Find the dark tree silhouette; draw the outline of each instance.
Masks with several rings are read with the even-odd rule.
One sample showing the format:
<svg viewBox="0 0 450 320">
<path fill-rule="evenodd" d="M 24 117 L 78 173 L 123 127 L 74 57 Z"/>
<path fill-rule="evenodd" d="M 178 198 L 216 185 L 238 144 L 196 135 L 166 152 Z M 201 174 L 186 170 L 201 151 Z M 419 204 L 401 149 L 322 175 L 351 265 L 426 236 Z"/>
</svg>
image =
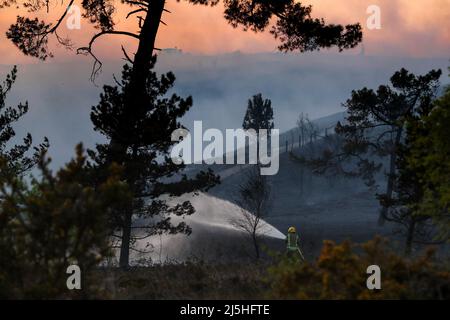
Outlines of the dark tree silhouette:
<svg viewBox="0 0 450 320">
<path fill-rule="evenodd" d="M 449 154 L 446 149 L 447 142 L 448 131 L 445 117 L 448 107 L 444 102 L 448 97 L 449 87 L 444 96 L 435 101 L 426 102 L 413 114 L 407 116 L 405 127 L 405 138 L 398 148 L 396 164 L 397 171 L 394 176 L 393 191 L 393 196 L 390 200 L 385 195 L 381 200 L 389 203 L 386 220 L 398 223 L 406 235 L 405 250 L 407 254 L 411 254 L 413 244 L 438 244 L 446 242 L 449 238 L 441 224 L 448 214 L 447 209 L 439 204 L 439 197 L 446 198 L 449 194 L 446 190 L 449 184 L 446 167 Z M 432 144 L 439 140 L 442 146 L 437 148 Z M 440 185 L 432 185 L 437 181 L 441 181 Z M 438 164 L 434 161 L 439 158 Z M 427 174 L 434 171 L 432 175 Z"/>
<path fill-rule="evenodd" d="M 270 130 L 274 128 L 273 114 L 273 110 L 269 99 L 263 99 L 262 94 L 258 94 L 253 96 L 253 98 L 248 100 L 248 106 L 244 118 L 242 126 L 244 130 L 254 130 L 257 139 L 256 142 L 256 150 L 258 157 L 260 148 L 259 129 L 267 129 L 267 137 L 270 137 Z"/>
<path fill-rule="evenodd" d="M 379 218 L 380 225 L 385 221 L 394 191 L 395 176 L 397 171 L 396 161 L 399 148 L 405 137 L 405 125 L 408 119 L 418 114 L 428 107 L 435 97 L 441 74 L 441 70 L 433 70 L 422 76 L 417 76 L 402 68 L 391 77 L 392 86 L 382 85 L 375 91 L 365 88 L 352 92 L 352 97 L 344 105 L 348 113 L 345 124 L 338 123 L 336 127 L 336 133 L 342 137 L 343 141 L 342 148 L 333 151 L 327 150 L 315 164 L 325 170 L 330 169 L 353 176 L 358 175 L 363 177 L 371 187 L 376 183 L 374 177 L 375 173 L 381 169 L 382 163 L 376 161 L 388 157 L 387 176 L 387 183 L 385 191 L 379 196 L 382 207 Z M 356 160 L 356 168 L 348 170 L 342 166 L 350 159 Z"/>
<path fill-rule="evenodd" d="M 0 86 L 0 158 L 3 158 L 6 164 L 2 169 L 1 174 L 5 174 L 5 170 L 12 171 L 13 174 L 20 175 L 31 169 L 38 162 L 40 153 L 48 148 L 48 140 L 45 138 L 43 143 L 36 147 L 32 148 L 32 136 L 28 133 L 24 139 L 22 144 L 16 144 L 12 146 L 8 144 L 16 135 L 13 125 L 16 122 L 28 112 L 28 102 L 22 103 L 15 107 L 9 106 L 6 105 L 6 96 L 10 91 L 17 77 L 17 69 L 15 65 L 11 72 L 7 75 L 5 80 Z M 30 156 L 26 155 L 29 150 L 34 148 L 34 154 Z"/>
<path fill-rule="evenodd" d="M 183 222 L 176 225 L 171 224 L 170 215 L 184 216 L 196 212 L 189 201 L 170 207 L 160 196 L 167 193 L 173 196 L 208 188 L 218 183 L 218 178 L 211 171 L 201 172 L 192 179 L 182 176 L 181 181 L 167 180 L 185 167 L 174 163 L 170 157 L 170 148 L 175 143 L 171 139 L 173 131 L 182 127 L 178 121 L 192 106 L 192 97 L 184 99 L 174 94 L 167 96 L 167 92 L 172 88 L 175 78 L 170 72 L 158 78 L 155 72 L 149 72 L 145 85 L 146 103 L 138 105 L 131 109 L 127 107 L 126 101 L 131 84 L 132 68 L 125 64 L 120 86 L 105 86 L 99 104 L 92 109 L 91 118 L 96 130 L 107 137 L 109 141 L 119 139 L 127 147 L 125 153 L 113 154 L 108 144 L 97 145 L 97 152 L 90 151 L 90 155 L 95 159 L 96 170 L 100 175 L 99 180 L 103 181 L 102 174 L 107 177 L 106 169 L 110 166 L 112 159 L 122 165 L 124 169 L 123 176 L 135 197 L 124 211 L 111 217 L 114 238 L 120 239 L 120 265 L 127 268 L 129 261 L 129 250 L 137 250 L 132 246 L 136 239 L 145 239 L 155 234 L 168 233 L 172 234 L 182 232 L 190 235 L 191 229 Z M 157 61 L 155 56 L 151 66 Z"/>
<path fill-rule="evenodd" d="M 423 199 L 424 195 L 424 189 L 423 184 L 420 180 L 420 172 L 416 168 L 412 168 L 408 163 L 411 151 L 411 144 L 418 137 L 411 134 L 411 127 L 415 126 L 414 122 L 419 121 L 420 117 L 413 119 L 408 120 L 405 142 L 398 146 L 396 165 L 397 171 L 393 178 L 394 181 L 392 198 L 383 197 L 382 201 L 389 202 L 386 214 L 385 219 L 397 223 L 400 227 L 400 231 L 405 237 L 405 253 L 409 255 L 412 251 L 413 244 L 432 244 L 434 236 L 437 234 L 436 229 L 431 219 L 431 215 L 420 213 L 419 206 Z"/>
<path fill-rule="evenodd" d="M 253 98 L 248 100 L 248 105 L 245 116 L 243 122 L 243 129 L 247 130 L 252 129 L 256 131 L 260 129 L 265 129 L 269 130 L 274 128 L 273 115 L 273 111 L 270 99 L 263 99 L 261 94 L 253 95 Z"/>
<path fill-rule="evenodd" d="M 443 96 L 433 102 L 431 110 L 423 110 L 419 117 L 409 120 L 407 128 L 407 137 L 406 146 L 402 151 L 399 178 L 401 187 L 398 193 L 405 212 L 411 215 L 410 222 L 410 242 L 429 242 L 431 230 L 432 241 L 450 241 L 450 217 L 449 213 L 450 193 L 450 146 L 448 142 L 450 137 L 450 87 L 446 87 Z M 433 230 L 430 226 L 429 220 L 430 216 L 438 230 Z"/>
<path fill-rule="evenodd" d="M 286 51 L 298 50 L 302 52 L 334 47 L 342 50 L 354 47 L 362 40 L 361 26 L 357 24 L 346 25 L 326 24 L 323 19 L 311 17 L 312 7 L 292 0 L 223 0 L 224 10 L 224 18 L 234 27 L 242 26 L 246 30 L 251 30 L 255 32 L 262 32 L 270 27 L 270 33 L 280 41 L 279 50 Z M 8 37 L 24 54 L 44 59 L 52 55 L 48 48 L 48 38 L 53 34 L 62 45 L 70 46 L 70 40 L 61 38 L 58 34 L 58 30 L 64 20 L 71 5 L 80 4 L 84 10 L 83 16 L 98 28 L 100 32 L 93 36 L 87 47 L 79 49 L 92 54 L 92 46 L 97 39 L 104 35 L 121 35 L 133 37 L 140 41 L 135 59 L 145 59 L 149 67 L 152 52 L 155 48 L 154 44 L 163 13 L 168 12 L 165 0 L 122 0 L 121 2 L 131 6 L 126 18 L 136 14 L 139 30 L 138 34 L 126 30 L 116 30 L 112 15 L 116 13 L 116 5 L 110 0 L 70 0 L 66 4 L 62 3 L 63 10 L 58 20 L 54 24 L 34 18 L 18 15 L 16 23 L 12 25 L 7 33 Z M 27 0 L 5 0 L 0 4 L 0 8 L 8 7 L 25 8 L 30 14 L 46 10 L 51 10 L 61 2 L 48 0 L 38 0 L 31 2 Z M 218 4 L 220 0 L 184 0 L 195 5 L 207 5 L 214 6 Z"/>
</svg>

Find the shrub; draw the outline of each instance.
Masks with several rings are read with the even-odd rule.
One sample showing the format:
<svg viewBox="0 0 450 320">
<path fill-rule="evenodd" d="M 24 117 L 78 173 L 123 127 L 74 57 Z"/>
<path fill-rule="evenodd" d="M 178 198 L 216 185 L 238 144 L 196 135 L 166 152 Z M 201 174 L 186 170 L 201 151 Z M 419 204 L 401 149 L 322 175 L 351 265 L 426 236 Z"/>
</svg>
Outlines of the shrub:
<svg viewBox="0 0 450 320">
<path fill-rule="evenodd" d="M 77 157 L 54 175 L 48 168 L 48 160 L 41 158 L 38 167 L 42 177 L 28 182 L 21 177 L 13 174 L 2 176 L 0 182 L 0 298 L 42 298 L 91 297 L 95 295 L 92 280 L 85 275 L 110 253 L 109 233 L 107 215 L 113 210 L 117 210 L 122 200 L 127 197 L 127 187 L 118 178 L 117 174 L 112 175 L 105 183 L 97 187 L 91 187 L 87 180 L 87 164 L 80 145 L 77 150 Z M 82 270 L 82 290 L 69 291 L 66 286 L 67 275 L 66 268 L 76 263 Z M 0 158 L 0 169 L 8 164 Z"/>
<path fill-rule="evenodd" d="M 398 254 L 392 249 L 387 246 L 387 240 L 378 237 L 368 242 L 360 245 L 352 244 L 349 240 L 339 244 L 326 240 L 320 255 L 315 261 L 303 263 L 285 257 L 277 264 L 269 269 L 269 280 L 271 284 L 270 298 L 279 299 L 450 299 L 450 275 L 448 262 L 437 262 L 434 249 L 429 249 L 419 256 L 414 258 L 407 258 Z M 381 290 L 369 290 L 365 284 L 369 276 L 366 271 L 369 265 L 378 265 L 381 270 Z"/>
</svg>

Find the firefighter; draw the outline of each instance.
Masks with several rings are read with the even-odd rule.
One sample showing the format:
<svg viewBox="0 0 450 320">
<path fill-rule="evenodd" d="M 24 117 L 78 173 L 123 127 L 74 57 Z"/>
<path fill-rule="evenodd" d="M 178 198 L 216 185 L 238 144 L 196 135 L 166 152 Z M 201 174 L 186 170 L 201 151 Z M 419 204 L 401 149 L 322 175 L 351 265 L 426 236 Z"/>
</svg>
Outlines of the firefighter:
<svg viewBox="0 0 450 320">
<path fill-rule="evenodd" d="M 305 259 L 300 248 L 299 241 L 299 237 L 294 226 L 292 226 L 288 228 L 288 232 L 286 240 L 287 246 L 287 253 L 289 256 L 293 256 L 297 254 L 299 254 L 299 255 L 302 260 L 306 260 Z"/>
</svg>

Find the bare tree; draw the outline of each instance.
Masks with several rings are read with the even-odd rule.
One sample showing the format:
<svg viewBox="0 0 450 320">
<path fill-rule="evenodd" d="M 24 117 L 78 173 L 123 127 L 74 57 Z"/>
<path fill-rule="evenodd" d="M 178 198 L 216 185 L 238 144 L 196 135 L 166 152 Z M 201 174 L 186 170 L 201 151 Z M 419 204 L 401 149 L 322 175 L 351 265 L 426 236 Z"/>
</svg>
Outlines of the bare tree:
<svg viewBox="0 0 450 320">
<path fill-rule="evenodd" d="M 243 231 L 251 238 L 255 251 L 256 260 L 260 258 L 260 238 L 267 230 L 267 225 L 262 219 L 267 216 L 271 207 L 271 189 L 266 177 L 260 174 L 259 166 L 253 166 L 246 172 L 246 181 L 239 186 L 238 197 L 236 200 L 241 209 L 239 217 L 231 221 L 231 224 Z"/>
<path fill-rule="evenodd" d="M 306 121 L 307 115 L 305 116 L 303 112 L 301 112 L 297 121 L 297 124 L 300 137 L 299 140 L 299 148 L 300 148 L 304 145 L 306 128 Z"/>
<path fill-rule="evenodd" d="M 305 176 L 308 178 L 310 186 L 312 182 L 312 176 L 309 170 L 305 173 L 306 165 L 305 161 L 307 157 L 313 158 L 314 154 L 315 148 L 313 143 L 317 137 L 319 132 L 318 126 L 309 119 L 308 114 L 301 112 L 297 120 L 297 128 L 299 136 L 299 147 L 298 147 L 300 156 L 297 156 L 293 151 L 291 147 L 290 158 L 299 163 L 299 170 L 300 180 L 299 185 L 300 191 L 300 195 L 304 197 L 305 185 Z"/>
<path fill-rule="evenodd" d="M 308 114 L 304 114 L 302 111 L 298 117 L 297 124 L 299 135 L 299 147 L 301 147 L 307 144 L 308 140 L 311 146 L 314 139 L 315 140 L 317 137 L 319 133 L 319 129 L 317 125 L 315 124 L 309 119 Z"/>
</svg>

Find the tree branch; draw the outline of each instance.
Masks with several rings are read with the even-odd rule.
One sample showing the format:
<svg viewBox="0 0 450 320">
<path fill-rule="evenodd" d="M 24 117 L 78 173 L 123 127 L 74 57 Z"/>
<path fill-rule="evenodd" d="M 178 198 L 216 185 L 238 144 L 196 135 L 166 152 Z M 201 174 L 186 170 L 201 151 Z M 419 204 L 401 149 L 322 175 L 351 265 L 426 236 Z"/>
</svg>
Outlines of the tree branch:
<svg viewBox="0 0 450 320">
<path fill-rule="evenodd" d="M 95 82 L 94 81 L 98 73 L 101 71 L 102 63 L 92 52 L 92 47 L 95 41 L 100 37 L 104 35 L 112 34 L 115 35 L 123 35 L 131 37 L 140 40 L 139 36 L 133 33 L 125 31 L 106 30 L 99 33 L 98 33 L 92 37 L 87 47 L 81 47 L 77 49 L 77 54 L 89 54 L 94 60 L 94 62 L 91 75 L 91 81 Z"/>
<path fill-rule="evenodd" d="M 139 9 L 134 10 L 128 13 L 126 17 L 127 20 L 131 15 L 141 12 L 147 12 L 147 9 L 143 8 L 139 8 Z"/>
</svg>

